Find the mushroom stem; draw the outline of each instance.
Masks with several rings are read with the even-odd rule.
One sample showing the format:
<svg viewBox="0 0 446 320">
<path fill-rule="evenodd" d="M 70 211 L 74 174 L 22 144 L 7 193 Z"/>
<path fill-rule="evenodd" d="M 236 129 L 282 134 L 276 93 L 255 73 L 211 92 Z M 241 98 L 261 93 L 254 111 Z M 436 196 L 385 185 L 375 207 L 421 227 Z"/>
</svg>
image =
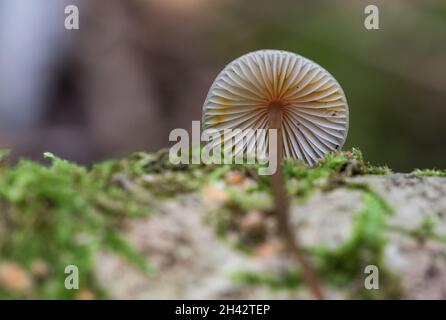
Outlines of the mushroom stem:
<svg viewBox="0 0 446 320">
<path fill-rule="evenodd" d="M 283 106 L 273 102 L 269 106 L 268 118 L 269 122 L 269 129 L 277 129 L 277 170 L 271 177 L 273 196 L 274 196 L 276 216 L 278 223 L 278 233 L 283 236 L 286 244 L 302 270 L 303 277 L 308 286 L 311 290 L 314 296 L 318 299 L 324 299 L 319 280 L 310 264 L 307 260 L 299 244 L 296 230 L 291 227 L 289 215 L 289 199 L 285 189 L 285 185 L 282 168 L 283 152 L 282 126 Z"/>
</svg>

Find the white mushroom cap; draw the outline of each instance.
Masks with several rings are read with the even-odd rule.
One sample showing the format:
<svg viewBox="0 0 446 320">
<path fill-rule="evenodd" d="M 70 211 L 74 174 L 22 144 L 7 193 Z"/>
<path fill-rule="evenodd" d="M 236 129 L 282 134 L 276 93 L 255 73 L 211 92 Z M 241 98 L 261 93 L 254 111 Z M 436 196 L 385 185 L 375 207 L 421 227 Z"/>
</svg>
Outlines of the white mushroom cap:
<svg viewBox="0 0 446 320">
<path fill-rule="evenodd" d="M 334 77 L 316 63 L 297 54 L 289 52 L 276 50 L 261 50 L 246 54 L 227 65 L 217 77 L 210 89 L 203 107 L 203 129 L 213 128 L 218 130 L 231 129 L 268 129 L 268 107 L 279 104 L 283 109 L 282 128 L 283 148 L 284 156 L 302 160 L 311 165 L 328 153 L 341 149 L 347 136 L 349 120 L 349 111 L 345 95 L 341 87 Z"/>
</svg>

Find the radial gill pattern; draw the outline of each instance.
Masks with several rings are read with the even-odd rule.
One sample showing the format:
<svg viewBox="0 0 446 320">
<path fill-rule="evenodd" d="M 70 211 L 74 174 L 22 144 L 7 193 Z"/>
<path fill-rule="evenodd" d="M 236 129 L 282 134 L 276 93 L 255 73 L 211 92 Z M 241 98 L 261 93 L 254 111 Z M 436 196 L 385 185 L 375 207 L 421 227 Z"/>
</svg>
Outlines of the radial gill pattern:
<svg viewBox="0 0 446 320">
<path fill-rule="evenodd" d="M 211 87 L 203 107 L 203 129 L 213 128 L 218 130 L 233 129 L 268 129 L 268 111 L 270 107 L 280 105 L 282 109 L 282 135 L 284 150 L 284 156 L 302 160 L 311 165 L 326 154 L 340 149 L 344 142 L 348 131 L 349 113 L 347 102 L 343 91 L 338 82 L 324 69 L 314 62 L 294 53 L 275 50 L 262 50 L 247 54 L 231 62 L 218 76 Z M 244 150 L 249 150 L 255 146 L 256 136 L 251 136 L 244 146 Z M 260 148 L 266 148 L 267 141 Z"/>
</svg>

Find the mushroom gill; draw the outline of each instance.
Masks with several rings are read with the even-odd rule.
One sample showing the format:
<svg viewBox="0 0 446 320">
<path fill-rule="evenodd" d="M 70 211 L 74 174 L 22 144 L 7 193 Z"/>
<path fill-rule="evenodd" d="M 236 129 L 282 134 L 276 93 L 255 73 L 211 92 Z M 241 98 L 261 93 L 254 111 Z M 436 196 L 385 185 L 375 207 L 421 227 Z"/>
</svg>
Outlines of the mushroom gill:
<svg viewBox="0 0 446 320">
<path fill-rule="evenodd" d="M 342 149 L 348 130 L 348 118 L 349 112 L 346 98 L 342 89 L 334 77 L 316 63 L 297 54 L 289 52 L 276 50 L 261 50 L 246 54 L 227 65 L 218 76 L 211 87 L 203 107 L 203 129 L 213 128 L 218 130 L 231 129 L 268 129 L 270 124 L 268 115 L 273 107 L 281 110 L 283 156 L 302 160 L 310 165 L 314 165 L 318 159 L 323 158 L 325 154 Z M 249 140 L 246 146 L 255 142 Z"/>
</svg>

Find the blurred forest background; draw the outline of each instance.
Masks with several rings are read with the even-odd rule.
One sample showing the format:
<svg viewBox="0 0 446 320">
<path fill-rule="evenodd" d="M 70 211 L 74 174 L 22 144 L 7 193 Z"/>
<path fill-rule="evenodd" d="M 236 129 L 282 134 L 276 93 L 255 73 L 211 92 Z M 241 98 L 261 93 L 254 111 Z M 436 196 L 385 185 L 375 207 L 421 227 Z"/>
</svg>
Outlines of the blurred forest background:
<svg viewBox="0 0 446 320">
<path fill-rule="evenodd" d="M 122 156 L 137 150 L 155 150 L 169 145 L 168 134 L 174 128 L 190 129 L 191 121 L 201 119 L 201 107 L 212 81 L 225 64 L 244 53 L 259 49 L 282 49 L 296 52 L 313 60 L 324 67 L 337 78 L 346 93 L 350 108 L 350 130 L 345 148 L 359 147 L 369 161 L 378 164 L 387 164 L 397 171 L 408 171 L 418 167 L 446 168 L 446 0 L 394 0 L 390 1 L 362 0 L 284 0 L 280 1 L 250 0 L 0 0 L 0 148 L 11 148 L 15 157 L 25 156 L 39 159 L 43 151 L 51 151 L 59 156 L 86 164 L 103 159 Z M 76 3 L 80 9 L 80 30 L 70 31 L 64 29 L 64 6 Z M 371 3 L 380 8 L 380 30 L 365 30 L 364 25 L 364 8 Z"/>
</svg>

